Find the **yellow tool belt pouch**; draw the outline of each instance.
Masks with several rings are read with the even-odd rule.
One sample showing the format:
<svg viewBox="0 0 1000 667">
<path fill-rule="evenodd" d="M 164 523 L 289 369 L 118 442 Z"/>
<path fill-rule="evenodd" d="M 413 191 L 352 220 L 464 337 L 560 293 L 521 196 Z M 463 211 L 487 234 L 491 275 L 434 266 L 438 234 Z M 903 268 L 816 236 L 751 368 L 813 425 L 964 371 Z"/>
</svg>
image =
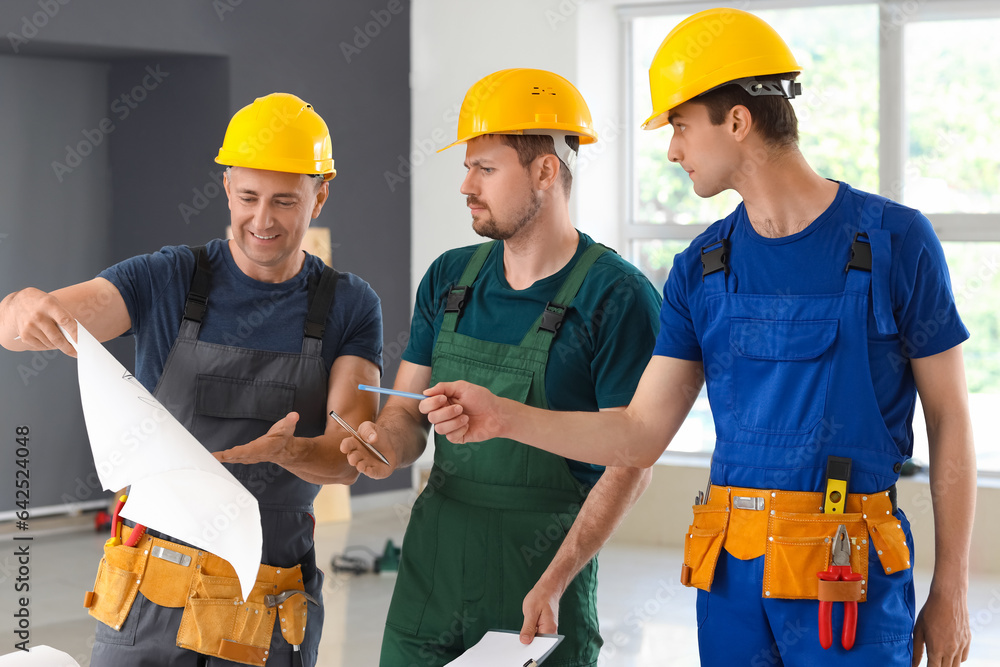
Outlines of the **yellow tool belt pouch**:
<svg viewBox="0 0 1000 667">
<path fill-rule="evenodd" d="M 94 586 L 94 590 L 86 594 L 84 605 L 88 610 L 90 615 L 114 629 L 119 630 L 127 617 L 143 580 L 148 557 L 148 549 L 140 547 L 127 547 L 110 540 L 104 546 L 104 555 L 100 562 Z"/>
<path fill-rule="evenodd" d="M 304 591 L 300 566 L 282 569 L 261 564 L 248 600 L 243 600 L 239 581 L 231 564 L 214 554 L 146 535 L 135 547 L 106 546 L 94 590 L 85 603 L 93 616 L 117 629 L 124 621 L 138 591 L 159 606 L 184 608 L 176 641 L 179 647 L 231 661 L 262 667 L 268 658 L 274 625 L 279 622 L 282 635 L 290 645 L 300 645 L 304 638 L 307 616 L 307 598 L 303 595 L 293 595 L 281 601 L 267 599 L 290 591 Z"/>
<path fill-rule="evenodd" d="M 762 596 L 769 598 L 800 599 L 818 599 L 820 581 L 816 573 L 827 570 L 831 559 L 832 541 L 840 524 L 845 526 L 852 544 L 851 569 L 867 580 L 869 564 L 869 538 L 874 545 L 884 571 L 889 574 L 910 568 L 910 553 L 900 522 L 892 515 L 892 505 L 888 492 L 848 495 L 844 514 L 822 514 L 823 493 L 712 486 L 706 504 L 694 506 L 694 520 L 685 538 L 685 550 L 681 583 L 709 591 L 721 548 L 725 548 L 733 557 L 745 560 L 765 556 Z M 860 601 L 864 601 L 866 588 L 862 587 Z"/>
<path fill-rule="evenodd" d="M 280 603 L 267 606 L 266 597 L 291 590 L 304 591 L 300 566 L 289 568 L 277 568 L 261 565 L 253 588 L 247 600 L 242 599 L 239 582 L 231 565 L 227 561 L 205 552 L 195 569 L 177 637 L 177 645 L 204 654 L 246 664 L 263 666 L 268 657 L 274 625 L 279 622 L 283 636 L 289 644 L 298 645 L 304 640 L 307 600 L 301 595 L 295 595 Z"/>
<path fill-rule="evenodd" d="M 709 592 L 714 576 L 715 568 L 725 539 L 730 513 L 725 504 L 714 504 L 710 502 L 706 504 L 693 506 L 693 520 L 685 536 L 684 545 L 684 562 L 682 566 L 681 581 L 682 585 L 699 588 Z"/>
</svg>

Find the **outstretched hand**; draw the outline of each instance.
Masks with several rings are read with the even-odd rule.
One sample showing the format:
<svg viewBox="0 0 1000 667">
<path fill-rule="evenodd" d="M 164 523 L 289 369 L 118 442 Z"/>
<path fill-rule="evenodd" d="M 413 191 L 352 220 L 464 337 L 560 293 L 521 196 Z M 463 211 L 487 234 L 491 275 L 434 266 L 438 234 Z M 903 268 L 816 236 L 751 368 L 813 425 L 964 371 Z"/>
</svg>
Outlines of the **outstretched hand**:
<svg viewBox="0 0 1000 667">
<path fill-rule="evenodd" d="M 479 442 L 500 436 L 503 429 L 503 418 L 501 414 L 502 400 L 486 388 L 463 381 L 437 383 L 425 393 L 428 397 L 419 403 L 420 411 L 425 414 L 437 433 L 447 437 L 449 441 L 458 444 L 469 442 Z"/>
<path fill-rule="evenodd" d="M 299 414 L 295 412 L 290 412 L 270 428 L 266 434 L 248 443 L 225 450 L 213 453 L 216 459 L 224 463 L 251 464 L 265 462 L 272 462 L 282 466 L 296 459 L 293 450 L 295 428 L 299 419 Z"/>
</svg>

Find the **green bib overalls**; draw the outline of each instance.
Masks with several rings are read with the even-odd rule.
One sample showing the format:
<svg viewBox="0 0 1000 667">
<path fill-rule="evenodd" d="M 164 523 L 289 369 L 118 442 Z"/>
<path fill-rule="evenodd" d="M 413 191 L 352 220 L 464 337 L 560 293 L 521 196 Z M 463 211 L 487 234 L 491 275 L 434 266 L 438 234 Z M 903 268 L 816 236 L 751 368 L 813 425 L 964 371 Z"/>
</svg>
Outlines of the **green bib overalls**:
<svg viewBox="0 0 1000 667">
<path fill-rule="evenodd" d="M 390 605 L 381 656 L 381 667 L 430 667 L 449 663 L 492 629 L 519 630 L 523 623 L 522 602 L 554 557 L 589 491 L 572 475 L 564 458 L 506 439 L 456 445 L 435 434 L 435 461 L 428 485 L 415 501 L 406 534 L 398 578 Z M 488 388 L 497 395 L 546 409 L 545 376 L 549 350 L 559 328 L 557 322 L 576 295 L 591 265 L 608 248 L 596 243 L 583 252 L 547 308 L 532 325 L 519 345 L 500 344 L 477 339 L 455 332 L 461 308 L 462 287 L 454 288 L 432 356 L 432 383 L 462 379 Z M 546 667 L 588 667 L 596 663 L 601 645 L 596 610 L 597 561 L 595 557 L 574 579 L 560 601 L 558 632 L 566 638 L 546 661 Z M 472 286 L 496 242 L 480 245 L 463 272 L 459 285 Z"/>
</svg>

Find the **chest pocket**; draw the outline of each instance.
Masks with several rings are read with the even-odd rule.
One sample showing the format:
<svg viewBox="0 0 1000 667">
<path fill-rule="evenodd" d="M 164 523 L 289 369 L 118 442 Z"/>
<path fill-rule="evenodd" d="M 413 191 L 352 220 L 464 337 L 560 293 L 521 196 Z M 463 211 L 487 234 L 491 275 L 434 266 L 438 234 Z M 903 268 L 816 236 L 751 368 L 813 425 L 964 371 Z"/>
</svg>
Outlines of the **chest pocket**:
<svg viewBox="0 0 1000 667">
<path fill-rule="evenodd" d="M 824 414 L 829 384 L 832 348 L 837 336 L 838 320 L 780 321 L 733 318 L 730 329 L 730 345 L 734 353 L 733 386 L 733 409 L 737 422 L 742 429 L 759 433 L 780 434 L 804 434 L 816 427 Z"/>
<path fill-rule="evenodd" d="M 293 409 L 296 391 L 294 385 L 279 382 L 241 379 L 217 376 L 199 375 L 196 380 L 193 417 L 190 432 L 202 441 L 210 451 L 218 451 L 249 442 L 262 435 L 277 421 L 283 418 Z M 266 469 L 267 464 L 226 464 L 237 478 L 243 481 L 252 478 L 251 471 Z"/>
</svg>

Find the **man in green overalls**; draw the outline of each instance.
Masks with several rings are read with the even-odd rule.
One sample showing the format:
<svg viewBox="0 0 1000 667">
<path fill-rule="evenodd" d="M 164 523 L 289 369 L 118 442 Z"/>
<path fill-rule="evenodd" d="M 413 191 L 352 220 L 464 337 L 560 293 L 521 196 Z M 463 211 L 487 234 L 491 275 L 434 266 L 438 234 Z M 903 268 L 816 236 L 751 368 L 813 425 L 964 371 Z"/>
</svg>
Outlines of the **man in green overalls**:
<svg viewBox="0 0 1000 667">
<path fill-rule="evenodd" d="M 551 72 L 522 69 L 496 72 L 471 87 L 461 108 L 457 144 L 465 142 L 467 175 L 462 185 L 477 233 L 495 241 L 446 252 L 429 268 L 418 290 L 409 343 L 395 380 L 395 388 L 416 393 L 439 381 L 465 379 L 527 404 L 557 410 L 616 410 L 629 402 L 656 337 L 660 296 L 637 269 L 572 227 L 567 204 L 578 145 L 597 141 L 587 104 L 572 84 Z M 415 502 L 404 541 L 401 564 L 387 620 L 381 655 L 383 667 L 445 665 L 478 641 L 488 629 L 519 629 L 526 644 L 538 633 L 560 633 L 566 637 L 545 665 L 595 666 L 602 642 L 596 621 L 596 554 L 648 483 L 650 472 L 628 467 L 595 468 L 506 439 L 458 446 L 436 437 L 434 468 L 427 486 Z M 358 431 L 385 454 L 391 466 L 380 463 L 353 440 L 343 440 L 342 449 L 361 473 L 379 479 L 414 461 L 426 447 L 428 423 L 412 398 L 391 397 L 376 423 L 363 423 Z"/>
</svg>

